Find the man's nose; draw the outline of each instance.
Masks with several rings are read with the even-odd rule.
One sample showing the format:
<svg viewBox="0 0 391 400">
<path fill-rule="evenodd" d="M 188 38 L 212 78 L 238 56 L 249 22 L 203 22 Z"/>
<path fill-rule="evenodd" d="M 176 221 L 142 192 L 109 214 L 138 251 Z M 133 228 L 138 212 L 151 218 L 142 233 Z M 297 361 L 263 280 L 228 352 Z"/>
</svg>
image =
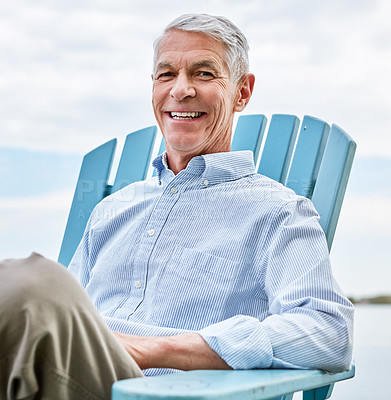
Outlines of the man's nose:
<svg viewBox="0 0 391 400">
<path fill-rule="evenodd" d="M 175 100 L 180 101 L 181 101 L 188 97 L 195 97 L 196 93 L 196 91 L 192 82 L 185 74 L 181 74 L 176 77 L 176 78 L 173 84 L 173 86 L 170 92 L 170 94 Z"/>
</svg>

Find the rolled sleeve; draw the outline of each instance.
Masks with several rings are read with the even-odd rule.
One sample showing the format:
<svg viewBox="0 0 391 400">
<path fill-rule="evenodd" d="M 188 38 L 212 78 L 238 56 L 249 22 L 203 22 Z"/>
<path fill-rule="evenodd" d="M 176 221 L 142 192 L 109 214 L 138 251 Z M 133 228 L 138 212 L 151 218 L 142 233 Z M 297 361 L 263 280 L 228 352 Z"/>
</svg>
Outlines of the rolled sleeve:
<svg viewBox="0 0 391 400">
<path fill-rule="evenodd" d="M 212 325 L 203 329 L 198 332 L 213 350 L 229 365 L 234 369 L 243 369 L 266 368 L 271 367 L 273 360 L 273 350 L 266 331 L 262 326 L 259 320 L 253 317 L 239 315 Z"/>
</svg>

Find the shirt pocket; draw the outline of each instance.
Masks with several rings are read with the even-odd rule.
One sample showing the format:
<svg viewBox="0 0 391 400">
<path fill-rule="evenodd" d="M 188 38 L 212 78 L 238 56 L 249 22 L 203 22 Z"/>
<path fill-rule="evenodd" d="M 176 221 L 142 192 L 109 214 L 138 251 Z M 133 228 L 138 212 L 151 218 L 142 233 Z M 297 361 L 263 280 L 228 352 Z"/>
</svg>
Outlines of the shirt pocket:
<svg viewBox="0 0 391 400">
<path fill-rule="evenodd" d="M 169 261 L 158 274 L 154 296 L 152 318 L 159 325 L 191 330 L 197 330 L 216 322 L 220 321 L 222 313 L 231 294 L 233 281 L 238 267 L 238 263 L 221 257 L 193 249 L 176 246 Z"/>
</svg>

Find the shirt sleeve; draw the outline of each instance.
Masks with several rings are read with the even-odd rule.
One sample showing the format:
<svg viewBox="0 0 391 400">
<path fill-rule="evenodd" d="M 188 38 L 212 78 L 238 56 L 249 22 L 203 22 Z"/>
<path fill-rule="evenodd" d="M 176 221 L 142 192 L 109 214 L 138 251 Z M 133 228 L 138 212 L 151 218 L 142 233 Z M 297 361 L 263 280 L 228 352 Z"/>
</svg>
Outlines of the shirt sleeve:
<svg viewBox="0 0 391 400">
<path fill-rule="evenodd" d="M 254 317 L 239 315 L 207 327 L 198 332 L 204 339 L 233 369 L 272 368 L 282 368 L 321 369 L 331 372 L 338 372 L 349 368 L 352 356 L 353 306 L 342 293 L 332 276 L 328 250 L 324 234 L 318 222 L 318 217 L 311 203 L 306 199 L 300 198 L 286 204 L 276 216 L 270 229 L 267 250 L 260 261 L 260 270 L 264 271 L 264 283 L 269 305 L 269 316 L 262 321 Z"/>
</svg>

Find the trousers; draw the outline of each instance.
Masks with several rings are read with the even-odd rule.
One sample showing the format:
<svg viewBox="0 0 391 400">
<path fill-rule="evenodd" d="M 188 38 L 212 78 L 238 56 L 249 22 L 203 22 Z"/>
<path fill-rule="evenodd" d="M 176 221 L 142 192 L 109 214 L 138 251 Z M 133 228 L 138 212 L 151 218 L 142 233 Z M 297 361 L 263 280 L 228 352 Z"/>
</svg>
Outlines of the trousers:
<svg viewBox="0 0 391 400">
<path fill-rule="evenodd" d="M 96 400 L 110 399 L 111 385 L 118 380 L 143 376 L 142 371 L 110 331 L 83 289 L 65 267 L 34 253 L 26 259 L 11 259 L 0 262 L 0 399 L 13 400 L 41 399 L 46 400 Z"/>
</svg>

